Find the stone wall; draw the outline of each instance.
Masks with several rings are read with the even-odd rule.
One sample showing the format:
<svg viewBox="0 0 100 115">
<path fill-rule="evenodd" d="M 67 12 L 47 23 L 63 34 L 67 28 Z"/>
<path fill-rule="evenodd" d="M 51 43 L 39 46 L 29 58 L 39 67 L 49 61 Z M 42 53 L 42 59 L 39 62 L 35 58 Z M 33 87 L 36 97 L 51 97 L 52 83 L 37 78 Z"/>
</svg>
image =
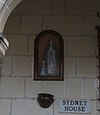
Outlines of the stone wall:
<svg viewBox="0 0 100 115">
<path fill-rule="evenodd" d="M 0 115 L 66 115 L 71 115 L 73 114 L 62 113 L 58 113 L 58 103 L 59 99 L 65 98 L 70 99 L 91 99 L 91 114 L 86 115 L 96 115 L 97 111 L 96 110 L 96 100 L 97 80 L 96 75 L 97 77 L 97 61 L 96 57 L 97 49 L 97 34 L 95 28 L 95 26 L 100 24 L 100 19 L 96 17 L 96 12 L 99 8 L 100 2 L 99 0 L 75 0 L 33 0 L 23 0 L 14 10 L 10 16 L 5 26 L 4 33 L 10 43 L 10 46 L 4 59 L 3 60 L 1 73 L 0 84 Z M 34 39 L 39 32 L 46 29 L 50 29 L 54 30 L 58 32 L 62 35 L 64 42 L 64 81 L 33 81 L 33 75 L 34 43 Z M 46 93 L 50 93 L 54 95 L 55 99 L 54 103 L 47 109 L 44 109 L 39 106 L 37 102 L 37 96 L 39 92 Z"/>
</svg>

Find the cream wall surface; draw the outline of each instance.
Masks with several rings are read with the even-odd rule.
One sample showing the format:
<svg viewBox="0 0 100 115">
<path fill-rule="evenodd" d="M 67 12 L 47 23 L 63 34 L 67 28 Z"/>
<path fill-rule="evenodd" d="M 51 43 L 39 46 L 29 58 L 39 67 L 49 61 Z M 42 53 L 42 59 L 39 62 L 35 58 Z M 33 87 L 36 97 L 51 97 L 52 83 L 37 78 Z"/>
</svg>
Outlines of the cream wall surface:
<svg viewBox="0 0 100 115">
<path fill-rule="evenodd" d="M 86 115 L 96 115 L 97 111 L 96 101 L 97 81 L 97 74 L 98 76 L 97 67 L 97 61 L 96 57 L 97 53 L 97 33 L 95 29 L 95 25 L 100 25 L 100 19 L 96 17 L 96 12 L 99 8 L 100 0 L 83 0 L 85 1 L 79 0 L 24 0 L 21 2 L 16 0 L 11 1 L 14 4 L 8 7 L 12 10 L 6 9 L 2 14 L 0 20 L 0 30 L 3 31 L 10 44 L 10 46 L 7 52 L 5 57 L 3 59 L 0 82 L 0 115 L 66 115 L 74 115 L 70 113 L 59 113 L 58 109 L 58 105 L 59 99 L 65 98 L 68 99 L 87 99 L 91 100 L 91 113 Z M 39 32 L 46 29 L 50 29 L 54 30 L 58 32 L 62 35 L 64 42 L 64 81 L 34 81 L 32 77 L 33 77 L 33 68 L 34 62 L 33 64 L 34 54 L 34 39 Z M 37 96 L 39 92 L 46 93 L 50 93 L 54 95 L 55 99 L 54 103 L 47 109 L 44 109 L 39 106 L 37 102 Z M 20 3 L 15 9 L 15 6 L 20 2 Z M 78 115 L 83 115 L 82 113 Z M 76 115 L 78 114 L 73 114 Z"/>
</svg>

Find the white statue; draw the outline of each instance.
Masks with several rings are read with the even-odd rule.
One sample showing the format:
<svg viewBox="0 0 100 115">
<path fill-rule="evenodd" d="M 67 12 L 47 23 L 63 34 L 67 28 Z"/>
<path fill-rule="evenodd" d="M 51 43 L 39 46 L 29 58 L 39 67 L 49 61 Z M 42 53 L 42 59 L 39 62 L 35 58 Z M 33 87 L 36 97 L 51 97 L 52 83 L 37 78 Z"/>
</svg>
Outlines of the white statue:
<svg viewBox="0 0 100 115">
<path fill-rule="evenodd" d="M 45 62 L 47 66 L 47 71 L 48 75 L 56 75 L 57 73 L 57 56 L 54 46 L 53 40 L 50 40 L 49 42 L 48 49 L 45 56 Z"/>
</svg>

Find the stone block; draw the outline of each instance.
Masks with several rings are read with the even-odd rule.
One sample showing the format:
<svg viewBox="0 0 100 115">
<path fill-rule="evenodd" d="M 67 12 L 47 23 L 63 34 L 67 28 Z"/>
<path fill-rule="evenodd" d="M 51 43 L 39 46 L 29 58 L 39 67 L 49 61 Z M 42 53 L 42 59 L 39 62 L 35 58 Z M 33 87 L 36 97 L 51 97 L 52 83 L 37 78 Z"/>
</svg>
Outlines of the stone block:
<svg viewBox="0 0 100 115">
<path fill-rule="evenodd" d="M 32 74 L 32 58 L 31 57 L 21 56 L 14 56 L 13 59 L 13 76 L 31 76 Z"/>
<path fill-rule="evenodd" d="M 97 30 L 95 29 L 95 25 L 96 26 L 100 25 L 100 19 L 95 16 L 89 16 L 85 17 L 85 35 L 90 35 L 94 36 L 92 35 L 97 35 Z"/>
<path fill-rule="evenodd" d="M 8 19 L 8 20 L 5 26 L 7 27 L 5 29 L 4 27 L 4 32 L 7 33 L 19 33 L 20 31 L 20 16 L 16 15 L 11 15 Z"/>
<path fill-rule="evenodd" d="M 5 56 L 2 61 L 1 74 L 2 75 L 11 75 L 11 68 L 12 64 L 11 66 L 12 57 L 10 56 Z"/>
<path fill-rule="evenodd" d="M 92 101 L 91 104 L 91 111 L 92 115 L 96 115 L 94 114 L 97 113 L 97 105 L 96 101 Z"/>
<path fill-rule="evenodd" d="M 97 88 L 95 87 L 96 81 L 96 79 L 85 79 L 85 98 L 88 99 L 96 99 Z"/>
<path fill-rule="evenodd" d="M 54 115 L 63 115 L 64 113 L 59 113 L 59 106 L 58 108 L 59 104 L 58 101 L 59 103 L 59 99 L 56 99 L 54 102 L 54 109 L 55 107 L 54 111 Z M 65 113 L 65 114 L 66 114 L 67 113 Z"/>
<path fill-rule="evenodd" d="M 65 5 L 65 11 L 66 15 L 84 15 L 84 3 L 83 5 L 84 1 L 76 0 L 77 1 L 72 0 L 68 1 L 69 0 L 66 0 Z"/>
<path fill-rule="evenodd" d="M 26 81 L 26 97 L 30 98 L 34 97 L 38 97 L 36 96 L 40 93 L 48 93 L 53 94 L 55 98 L 62 98 L 66 96 L 66 80 L 62 81 L 33 81 L 32 78 L 27 78 Z"/>
<path fill-rule="evenodd" d="M 100 9 L 100 5 L 98 4 L 100 4 L 100 0 L 87 0 L 89 1 L 85 0 L 84 3 L 84 14 L 87 15 L 95 15 L 98 10 Z"/>
<path fill-rule="evenodd" d="M 58 15 L 63 15 L 64 13 L 64 7 L 65 3 L 64 5 L 64 0 L 53 0 L 53 14 Z"/>
<path fill-rule="evenodd" d="M 67 98 L 72 99 L 84 99 L 84 81 L 85 80 L 81 79 L 74 78 L 70 79 L 71 78 L 67 79 L 67 88 L 66 86 L 67 90 L 66 88 L 67 92 Z"/>
<path fill-rule="evenodd" d="M 22 55 L 27 55 L 28 49 L 27 48 L 27 44 L 28 40 L 27 42 L 27 36 L 23 35 L 7 35 L 8 40 L 10 44 L 10 46 L 7 51 L 7 54 L 11 54 Z"/>
<path fill-rule="evenodd" d="M 68 56 L 95 56 L 95 51 L 96 43 L 95 45 L 96 41 L 94 37 L 69 37 L 68 40 Z"/>
<path fill-rule="evenodd" d="M 46 29 L 52 29 L 62 34 L 63 35 L 83 35 L 84 33 L 84 18 L 80 16 L 45 16 L 43 17 L 44 23 L 43 28 Z"/>
<path fill-rule="evenodd" d="M 35 1 L 29 0 L 28 1 L 26 0 L 24 1 L 23 1 L 14 9 L 13 14 L 51 14 L 52 12 L 52 0 L 41 0 L 43 1 L 39 0 L 33 0 Z"/>
<path fill-rule="evenodd" d="M 79 0 L 73 1 L 75 0 L 69 0 L 71 1 L 66 0 L 65 7 L 66 16 L 67 15 L 95 15 L 97 11 L 100 7 L 99 8 L 100 1 L 98 0 L 87 0 L 89 1 L 85 0 L 83 1 Z"/>
<path fill-rule="evenodd" d="M 34 115 L 32 114 L 37 115 L 53 115 L 53 106 L 52 104 L 49 108 L 45 109 L 41 108 L 37 102 L 37 100 L 27 99 L 18 99 L 20 100 L 17 99 L 15 100 L 13 100 L 12 107 L 12 115 L 29 115 L 27 114 Z"/>
<path fill-rule="evenodd" d="M 28 52 L 29 50 L 28 54 L 33 56 L 34 54 L 34 41 L 36 36 L 30 36 L 29 39 L 29 44 L 28 45 L 29 47 Z"/>
<path fill-rule="evenodd" d="M 65 37 L 61 36 L 63 37 L 64 47 L 64 56 L 67 56 L 68 54 L 68 41 L 67 37 L 63 36 Z"/>
<path fill-rule="evenodd" d="M 17 78 L 5 77 L 1 77 L 0 84 L 0 97 L 5 98 L 23 98 L 24 96 L 24 78 Z"/>
<path fill-rule="evenodd" d="M 75 58 L 73 57 L 65 57 L 64 60 L 64 74 L 65 78 L 67 76 L 75 76 L 75 69 L 76 65 Z"/>
<path fill-rule="evenodd" d="M 10 113 L 11 101 L 8 99 L 0 99 L 0 115 L 9 115 Z"/>
<path fill-rule="evenodd" d="M 21 33 L 28 34 L 36 34 L 40 32 L 41 30 L 41 25 L 42 23 L 41 16 L 25 15 L 27 16 L 22 16 L 21 27 Z"/>
<path fill-rule="evenodd" d="M 88 78 L 96 77 L 96 67 L 97 69 L 96 62 L 96 58 L 80 58 L 78 59 L 77 60 L 77 75 L 81 77 L 90 77 Z"/>
</svg>

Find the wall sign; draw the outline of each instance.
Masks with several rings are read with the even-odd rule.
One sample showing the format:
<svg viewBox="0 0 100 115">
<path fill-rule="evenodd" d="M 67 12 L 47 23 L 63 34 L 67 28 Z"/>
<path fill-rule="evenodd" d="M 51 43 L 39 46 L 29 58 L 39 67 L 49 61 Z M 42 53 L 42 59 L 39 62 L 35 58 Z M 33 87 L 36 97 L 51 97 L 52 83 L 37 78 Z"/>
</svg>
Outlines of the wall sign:
<svg viewBox="0 0 100 115">
<path fill-rule="evenodd" d="M 59 100 L 59 112 L 73 113 L 85 113 L 83 114 L 91 113 L 91 101 L 89 100 L 72 100 L 63 99 Z"/>
</svg>

